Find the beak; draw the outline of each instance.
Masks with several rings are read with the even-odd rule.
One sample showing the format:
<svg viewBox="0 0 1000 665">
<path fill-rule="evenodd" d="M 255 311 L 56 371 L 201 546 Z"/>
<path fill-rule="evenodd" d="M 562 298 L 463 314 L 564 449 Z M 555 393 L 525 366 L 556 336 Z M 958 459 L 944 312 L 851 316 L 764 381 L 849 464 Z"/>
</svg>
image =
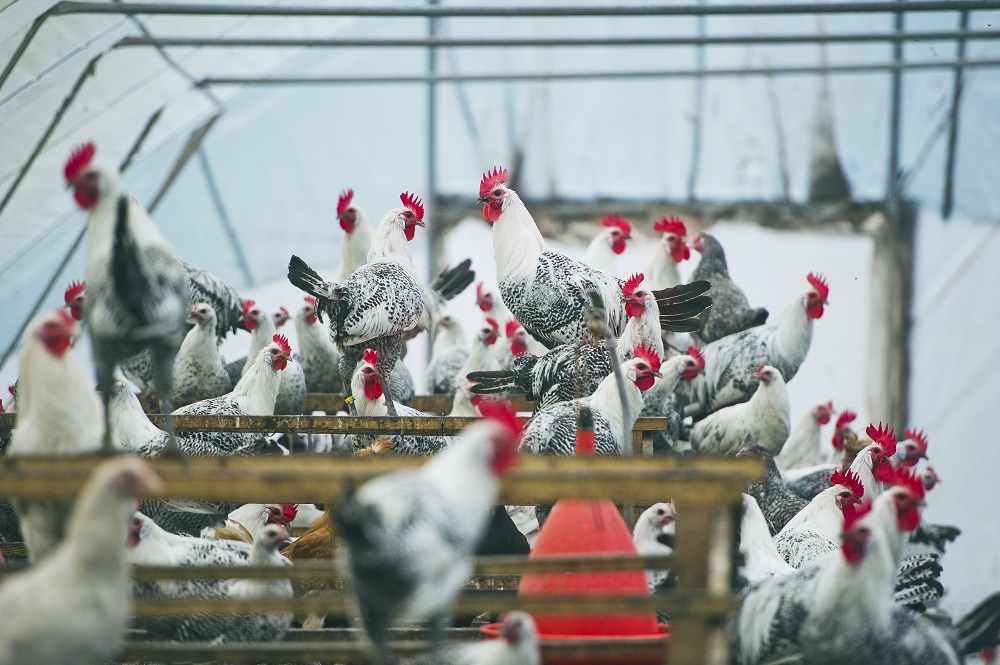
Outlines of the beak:
<svg viewBox="0 0 1000 665">
<path fill-rule="evenodd" d="M 623 304 L 630 302 L 630 298 L 626 296 L 622 296 L 621 301 Z"/>
<path fill-rule="evenodd" d="M 337 215 L 336 219 L 339 221 L 340 220 L 344 219 L 344 218 L 346 215 L 346 213 L 344 214 Z"/>
<path fill-rule="evenodd" d="M 632 236 L 630 235 L 624 235 L 623 238 L 625 240 L 631 240 L 632 238 Z"/>
<path fill-rule="evenodd" d="M 420 219 L 416 219 L 414 223 L 418 226 L 423 227 L 421 228 L 426 228 L 426 224 Z"/>
<path fill-rule="evenodd" d="M 662 373 L 658 371 L 653 371 L 651 375 L 657 378 L 662 378 Z"/>
<path fill-rule="evenodd" d="M 488 201 L 488 197 L 482 196 L 481 196 L 477 198 L 476 203 L 477 205 L 486 203 Z"/>
</svg>

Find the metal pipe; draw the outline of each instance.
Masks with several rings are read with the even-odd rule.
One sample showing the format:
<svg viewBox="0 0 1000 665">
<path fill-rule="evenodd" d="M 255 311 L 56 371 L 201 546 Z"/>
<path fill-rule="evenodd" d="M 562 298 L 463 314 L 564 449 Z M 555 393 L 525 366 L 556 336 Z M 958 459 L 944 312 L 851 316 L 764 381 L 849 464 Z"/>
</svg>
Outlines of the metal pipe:
<svg viewBox="0 0 1000 665">
<path fill-rule="evenodd" d="M 132 147 L 120 164 L 117 170 L 121 173 L 130 167 L 135 156 L 141 148 L 150 133 L 155 125 L 161 117 L 166 107 L 162 106 L 150 116 Z"/>
<path fill-rule="evenodd" d="M 417 74 L 378 76 L 303 77 L 280 76 L 272 77 L 207 77 L 197 82 L 197 86 L 226 85 L 315 85 L 338 84 L 410 84 L 476 82 L 485 83 L 492 82 L 621 79 L 689 78 L 703 76 L 737 77 L 760 75 L 799 75 L 851 73 L 880 73 L 904 70 L 948 69 L 956 67 L 983 68 L 1000 66 L 1000 60 L 985 60 L 953 61 L 910 63 L 882 63 L 847 65 L 752 68 L 711 69 L 629 71 L 536 73 L 440 75 Z"/>
<path fill-rule="evenodd" d="M 941 212 L 942 218 L 947 219 L 953 210 L 954 198 L 954 173 L 956 165 L 957 139 L 959 119 L 959 109 L 963 86 L 963 72 L 961 67 L 956 67 L 954 72 L 950 121 L 948 131 L 946 162 L 944 178 L 944 188 Z M 961 38 L 958 42 L 956 56 L 959 61 L 964 60 L 966 51 L 966 40 Z M 969 14 L 966 10 L 960 14 L 960 27 L 964 33 L 968 25 Z"/>
<path fill-rule="evenodd" d="M 482 18 L 493 17 L 612 17 L 661 16 L 817 14 L 870 13 L 981 10 L 1000 9 L 1000 0 L 924 0 L 917 2 L 906 2 L 901 8 L 896 1 L 836 3 L 829 4 L 820 2 L 802 3 L 701 5 L 680 5 L 658 4 L 632 6 L 615 4 L 600 6 L 577 5 L 520 7 L 466 5 L 418 6 L 314 6 L 230 5 L 191 3 L 165 4 L 128 3 L 102 4 L 64 0 L 53 7 L 51 13 L 55 15 L 76 14 L 128 14 L 151 15 L 285 17 L 397 17 L 421 18 L 442 17 Z"/>
<path fill-rule="evenodd" d="M 541 38 L 433 38 L 386 37 L 375 39 L 366 38 L 222 37 L 187 37 L 179 36 L 153 37 L 125 36 L 112 47 L 179 47 L 202 48 L 208 47 L 243 48 L 450 48 L 553 47 L 713 46 L 757 44 L 773 45 L 829 43 L 924 41 L 987 40 L 1000 38 L 1000 31 L 963 31 L 941 31 L 901 34 L 894 32 L 835 34 L 744 35 L 728 36 L 668 36 Z"/>
<path fill-rule="evenodd" d="M 151 200 L 148 209 L 151 215 L 192 156 L 214 123 L 222 115 L 218 113 L 210 118 L 202 125 L 191 133 L 187 143 L 174 164 L 160 188 Z"/>
<path fill-rule="evenodd" d="M 37 16 L 33 21 L 0 74 L 0 90 L 8 78 L 14 67 L 23 55 L 29 45 L 47 18 L 51 15 L 53 8 L 50 8 Z"/>
</svg>

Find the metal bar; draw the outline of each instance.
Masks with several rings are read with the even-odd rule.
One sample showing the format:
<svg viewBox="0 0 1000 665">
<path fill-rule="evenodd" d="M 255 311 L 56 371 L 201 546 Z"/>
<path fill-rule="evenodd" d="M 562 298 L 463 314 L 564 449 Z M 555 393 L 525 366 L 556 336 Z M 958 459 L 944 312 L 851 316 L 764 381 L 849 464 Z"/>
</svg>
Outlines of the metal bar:
<svg viewBox="0 0 1000 665">
<path fill-rule="evenodd" d="M 481 18 L 492 17 L 512 18 L 545 17 L 600 17 L 743 15 L 872 13 L 980 10 L 1000 9 L 1000 0 L 925 0 L 918 2 L 907 2 L 901 7 L 891 0 L 879 2 L 858 2 L 826 4 L 819 2 L 797 4 L 791 3 L 701 5 L 623 5 L 615 4 L 600 6 L 573 5 L 524 7 L 482 6 L 477 4 L 433 6 L 285 6 L 234 4 L 230 5 L 194 3 L 162 4 L 128 3 L 104 4 L 69 1 L 60 2 L 51 9 L 52 14 L 127 14 L 150 15 L 278 17 L 401 17 L 418 18 L 441 17 Z"/>
<path fill-rule="evenodd" d="M 705 81 L 703 76 L 696 76 L 695 81 L 695 89 L 694 98 L 695 106 L 692 121 L 692 141 L 688 179 L 688 201 L 694 200 L 700 166 L 705 90 Z M 702 74 L 706 68 L 704 40 L 706 36 L 706 16 L 698 16 L 697 21 L 697 34 L 700 44 L 696 52 L 696 70 Z"/>
<path fill-rule="evenodd" d="M 954 73 L 951 112 L 948 134 L 944 189 L 941 212 L 942 218 L 947 219 L 952 212 L 954 201 L 954 174 L 956 163 L 957 141 L 959 118 L 959 107 L 961 99 L 962 89 L 963 71 L 961 67 L 956 67 Z M 959 61 L 964 60 L 966 51 L 966 41 L 964 37 L 958 40 L 956 57 Z M 960 27 L 962 32 L 966 32 L 968 26 L 969 12 L 964 10 L 960 15 Z"/>
<path fill-rule="evenodd" d="M 79 93 L 87 79 L 94 74 L 98 62 L 106 53 L 102 52 L 92 58 L 78 77 L 70 91 L 54 114 L 48 125 L 20 170 L 9 188 L 0 202 L 0 215 L 4 211 L 14 194 L 52 135 L 61 120 Z"/>
<path fill-rule="evenodd" d="M 199 145 L 196 151 L 203 173 L 210 198 L 231 246 L 247 285 L 251 286 L 255 284 L 249 261 L 226 209 L 203 145 Z"/>
<path fill-rule="evenodd" d="M 567 81 L 578 80 L 685 78 L 705 76 L 738 77 L 761 75 L 802 75 L 850 73 L 858 74 L 916 70 L 945 69 L 958 67 L 977 68 L 990 68 L 1000 66 L 1000 60 L 985 60 L 926 62 L 916 63 L 880 63 L 849 65 L 789 67 L 709 69 L 630 71 L 487 74 L 439 75 L 413 74 L 385 76 L 294 77 L 287 76 L 265 77 L 207 77 L 197 82 L 198 86 L 223 85 L 317 85 L 340 84 L 410 84 L 476 82 L 483 83 L 521 81 Z"/>
<path fill-rule="evenodd" d="M 29 28 L 16 48 L 0 74 L 0 90 L 16 65 L 43 24 L 51 14 L 53 9 L 51 7 L 37 16 L 32 22 Z"/>
<path fill-rule="evenodd" d="M 149 204 L 148 209 L 150 213 L 155 211 L 163 197 L 172 185 L 205 137 L 216 120 L 220 117 L 221 113 L 217 113 L 207 120 L 203 125 L 192 132 L 187 143 L 174 164 L 160 188 Z"/>
<path fill-rule="evenodd" d="M 130 150 L 119 165 L 118 170 L 121 174 L 130 167 L 135 156 L 141 148 L 150 133 L 155 125 L 161 117 L 166 107 L 162 106 L 150 116 Z"/>
<path fill-rule="evenodd" d="M 988 40 L 1000 38 L 1000 31 L 942 31 L 901 34 L 895 32 L 836 34 L 825 34 L 709 36 L 624 37 L 534 38 L 418 38 L 400 37 L 373 39 L 346 38 L 200 37 L 151 37 L 128 36 L 117 42 L 113 47 L 176 47 L 303 48 L 485 48 L 508 47 L 627 47 L 654 46 L 708 46 L 762 44 L 771 45 L 786 44 L 841 43 L 883 41 L 887 42 L 972 40 Z"/>
</svg>

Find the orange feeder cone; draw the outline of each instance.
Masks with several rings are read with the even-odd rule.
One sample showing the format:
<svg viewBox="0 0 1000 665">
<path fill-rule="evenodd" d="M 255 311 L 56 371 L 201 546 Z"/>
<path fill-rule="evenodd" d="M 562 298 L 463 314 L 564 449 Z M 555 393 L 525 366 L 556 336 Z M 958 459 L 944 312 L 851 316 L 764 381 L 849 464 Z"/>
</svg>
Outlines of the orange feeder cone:
<svg viewBox="0 0 1000 665">
<path fill-rule="evenodd" d="M 572 555 L 637 554 L 629 531 L 613 501 L 560 500 L 555 505 L 540 532 L 530 558 Z M 664 635 L 657 626 L 655 614 L 648 612 L 631 614 L 580 614 L 538 615 L 534 617 L 543 642 L 561 639 L 640 638 L 652 638 Z M 524 574 L 518 594 L 525 596 L 591 595 L 616 595 L 631 594 L 648 597 L 649 592 L 644 570 L 629 571 L 540 574 Z M 577 438 L 577 455 L 594 454 L 593 418 L 589 408 L 584 406 L 580 410 Z M 545 663 L 597 663 L 601 660 L 552 661 L 547 659 Z"/>
</svg>

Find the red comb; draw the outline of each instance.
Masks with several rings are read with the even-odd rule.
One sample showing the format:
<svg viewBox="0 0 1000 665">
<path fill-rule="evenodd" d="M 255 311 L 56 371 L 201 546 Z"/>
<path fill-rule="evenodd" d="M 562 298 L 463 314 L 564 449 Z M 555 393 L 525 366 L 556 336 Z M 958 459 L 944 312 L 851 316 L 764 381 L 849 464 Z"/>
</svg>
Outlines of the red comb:
<svg viewBox="0 0 1000 665">
<path fill-rule="evenodd" d="M 881 421 L 877 429 L 872 423 L 866 429 L 866 434 L 876 443 L 880 445 L 884 453 L 889 456 L 894 455 L 896 451 L 896 440 L 894 434 L 894 430 L 889 428 L 887 424 L 883 427 Z"/>
<path fill-rule="evenodd" d="M 654 223 L 654 231 L 673 234 L 679 236 L 683 236 L 687 234 L 686 227 L 683 221 L 674 216 L 664 217 Z"/>
<path fill-rule="evenodd" d="M 705 367 L 705 358 L 702 351 L 697 347 L 692 345 L 688 347 L 687 352 L 688 355 L 694 358 L 699 368 L 703 370 Z"/>
<path fill-rule="evenodd" d="M 282 307 L 284 306 L 279 306 L 279 310 L 287 317 L 291 316 L 290 315 L 287 309 L 288 308 Z"/>
<path fill-rule="evenodd" d="M 8 387 L 8 391 L 12 396 L 15 395 L 15 385 L 11 383 Z"/>
<path fill-rule="evenodd" d="M 521 328 L 521 324 L 515 319 L 511 319 L 505 323 L 505 336 L 509 338 L 513 336 Z"/>
<path fill-rule="evenodd" d="M 495 333 L 499 333 L 499 325 L 497 321 L 491 317 L 486 317 L 486 321 L 491 327 Z"/>
<path fill-rule="evenodd" d="M 659 371 L 661 364 L 661 360 L 656 351 L 651 348 L 643 346 L 635 346 L 633 353 L 634 357 L 640 358 L 648 362 L 654 371 Z"/>
<path fill-rule="evenodd" d="M 891 484 L 905 488 L 917 499 L 924 499 L 926 490 L 922 479 L 905 467 L 901 467 L 895 471 L 894 477 L 890 482 Z"/>
<path fill-rule="evenodd" d="M 835 425 L 836 429 L 840 429 L 844 427 L 848 424 L 852 422 L 857 418 L 857 414 L 850 410 L 845 410 L 839 415 Z"/>
<path fill-rule="evenodd" d="M 509 174 L 506 168 L 498 167 L 494 167 L 492 173 L 489 171 L 483 174 L 480 186 L 480 196 L 484 197 L 488 195 L 492 190 L 496 186 L 507 182 L 509 178 Z"/>
<path fill-rule="evenodd" d="M 67 305 L 72 304 L 75 299 L 83 292 L 86 286 L 86 281 L 73 281 L 69 286 L 64 293 L 64 301 Z"/>
<path fill-rule="evenodd" d="M 317 306 L 316 298 L 314 296 L 308 295 L 304 297 L 304 301 L 309 304 L 315 309 Z"/>
<path fill-rule="evenodd" d="M 407 192 L 400 195 L 400 199 L 404 206 L 411 210 L 418 219 L 422 220 L 424 216 L 424 209 L 422 201 L 414 194 Z"/>
<path fill-rule="evenodd" d="M 476 297 L 477 301 L 483 297 L 485 284 L 481 282 L 476 285 Z"/>
<path fill-rule="evenodd" d="M 829 287 L 825 278 L 819 275 L 810 272 L 807 278 L 808 282 L 810 283 L 818 295 L 823 300 L 827 300 L 829 292 Z"/>
<path fill-rule="evenodd" d="M 242 313 L 245 317 L 249 312 L 257 303 L 252 299 L 247 299 L 243 301 L 242 309 Z"/>
<path fill-rule="evenodd" d="M 93 142 L 89 142 L 74 149 L 65 165 L 64 174 L 67 183 L 72 182 L 78 178 L 86 167 L 90 164 L 96 152 L 96 148 Z"/>
<path fill-rule="evenodd" d="M 376 350 L 371 349 L 365 349 L 363 357 L 364 362 L 368 363 L 375 367 L 377 364 L 378 355 Z"/>
<path fill-rule="evenodd" d="M 924 431 L 919 431 L 914 428 L 912 429 L 907 429 L 904 434 L 905 438 L 914 441 L 918 446 L 922 453 L 926 453 L 929 443 L 926 435 Z"/>
<path fill-rule="evenodd" d="M 350 205 L 354 194 L 353 189 L 347 189 L 342 192 L 338 198 L 337 211 L 337 216 L 343 215 Z"/>
<path fill-rule="evenodd" d="M 831 486 L 837 485 L 841 485 L 848 489 L 853 494 L 855 498 L 860 499 L 864 496 L 864 488 L 858 476 L 854 473 L 850 471 L 845 472 L 837 471 L 832 474 L 830 481 Z"/>
<path fill-rule="evenodd" d="M 848 504 L 843 511 L 844 519 L 844 532 L 848 530 L 856 523 L 871 511 L 873 504 L 870 502 L 859 504 Z"/>
<path fill-rule="evenodd" d="M 517 438 L 521 429 L 520 421 L 517 419 L 516 414 L 510 403 L 504 400 L 484 400 L 477 406 L 485 419 L 494 421 L 500 423 L 512 438 Z"/>
<path fill-rule="evenodd" d="M 635 290 L 644 279 L 644 275 L 641 273 L 635 273 L 623 284 L 622 289 L 623 295 L 627 297 L 632 296 Z"/>
<path fill-rule="evenodd" d="M 623 217 L 617 214 L 612 214 L 602 218 L 601 223 L 603 226 L 611 228 L 612 227 L 617 228 L 627 235 L 631 235 L 632 228 L 629 222 Z"/>
<path fill-rule="evenodd" d="M 278 334 L 276 334 L 272 337 L 272 341 L 277 344 L 278 344 L 282 351 L 286 355 L 290 355 L 292 351 L 290 345 L 286 336 Z"/>
<path fill-rule="evenodd" d="M 281 504 L 281 508 L 283 516 L 287 522 L 291 522 L 296 518 L 297 514 L 297 510 L 298 504 Z"/>
</svg>

